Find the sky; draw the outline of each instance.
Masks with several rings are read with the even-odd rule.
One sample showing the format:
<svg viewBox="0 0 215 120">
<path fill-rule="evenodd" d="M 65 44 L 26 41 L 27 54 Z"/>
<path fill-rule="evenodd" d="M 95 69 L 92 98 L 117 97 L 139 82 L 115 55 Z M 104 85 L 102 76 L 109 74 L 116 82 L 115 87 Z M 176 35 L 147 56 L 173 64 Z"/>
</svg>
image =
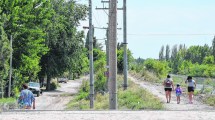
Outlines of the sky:
<svg viewBox="0 0 215 120">
<path fill-rule="evenodd" d="M 136 58 L 153 58 L 157 59 L 162 45 L 166 46 L 168 44 L 172 48 L 176 44 L 184 44 L 188 47 L 194 45 L 201 45 L 208 44 L 210 47 L 215 34 L 215 6 L 215 0 L 127 0 L 127 33 L 128 49 L 130 49 L 135 59 Z M 107 15 L 108 11 L 100 10 L 95 10 L 96 7 L 100 8 L 104 6 L 102 5 L 101 0 L 92 0 L 93 8 L 93 25 L 96 27 L 107 27 L 108 17 Z M 106 38 L 106 31 L 102 29 L 95 29 L 94 36 L 98 39 L 102 39 Z M 118 28 L 123 28 L 123 11 L 119 10 L 117 16 Z M 118 36 L 117 42 L 123 42 L 123 30 L 118 30 Z M 86 21 L 81 21 L 80 26 L 81 30 L 83 30 L 83 26 L 88 26 L 89 23 L 87 19 Z M 123 5 L 123 0 L 118 0 L 118 8 L 121 8 Z M 88 4 L 88 0 L 76 0 L 82 4 Z M 105 49 L 104 40 L 98 40 L 103 44 Z M 107 7 L 108 7 L 106 3 L 105 6 Z"/>
</svg>

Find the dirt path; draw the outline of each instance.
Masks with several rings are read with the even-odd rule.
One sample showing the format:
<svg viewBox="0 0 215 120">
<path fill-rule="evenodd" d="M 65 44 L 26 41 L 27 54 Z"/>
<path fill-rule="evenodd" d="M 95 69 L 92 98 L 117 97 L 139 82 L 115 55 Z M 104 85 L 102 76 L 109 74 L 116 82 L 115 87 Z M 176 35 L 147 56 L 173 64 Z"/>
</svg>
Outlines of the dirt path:
<svg viewBox="0 0 215 120">
<path fill-rule="evenodd" d="M 82 79 L 75 80 L 71 80 L 67 83 L 60 83 L 61 88 L 60 86 L 57 90 L 53 91 L 45 92 L 42 93 L 44 94 L 38 97 L 34 97 L 36 98 L 36 110 L 64 110 L 66 108 L 66 104 L 73 98 L 73 94 L 74 96 L 78 91 L 79 88 L 81 84 L 83 79 L 86 79 L 84 78 L 80 78 Z"/>
<path fill-rule="evenodd" d="M 164 89 L 162 85 L 156 83 L 152 84 L 153 83 L 146 82 L 142 80 L 138 80 L 134 77 L 130 75 L 129 74 L 129 78 L 134 82 L 149 91 L 153 94 L 157 96 L 157 97 L 161 99 L 161 100 L 164 104 L 165 110 L 215 110 L 215 108 L 204 104 L 200 102 L 194 97 L 194 103 L 192 104 L 188 104 L 188 98 L 185 92 L 183 94 L 181 97 L 181 103 L 179 104 L 177 104 L 176 95 L 175 97 L 175 92 L 172 92 L 172 96 L 171 103 L 166 103 L 166 100 L 165 93 Z"/>
</svg>

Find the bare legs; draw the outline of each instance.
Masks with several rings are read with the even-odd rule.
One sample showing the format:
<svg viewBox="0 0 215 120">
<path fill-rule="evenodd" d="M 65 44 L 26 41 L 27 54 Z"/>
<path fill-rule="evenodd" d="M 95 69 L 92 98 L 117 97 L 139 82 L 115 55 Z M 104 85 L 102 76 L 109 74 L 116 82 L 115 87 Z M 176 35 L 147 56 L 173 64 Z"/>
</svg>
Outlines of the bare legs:
<svg viewBox="0 0 215 120">
<path fill-rule="evenodd" d="M 180 96 L 177 96 L 177 104 L 181 103 L 180 102 Z"/>
<path fill-rule="evenodd" d="M 166 95 L 167 104 L 168 103 L 170 103 L 171 97 L 171 91 L 165 91 Z"/>
<path fill-rule="evenodd" d="M 192 105 L 193 101 L 193 92 L 192 91 L 188 93 L 189 95 L 189 103 L 191 103 Z"/>
</svg>

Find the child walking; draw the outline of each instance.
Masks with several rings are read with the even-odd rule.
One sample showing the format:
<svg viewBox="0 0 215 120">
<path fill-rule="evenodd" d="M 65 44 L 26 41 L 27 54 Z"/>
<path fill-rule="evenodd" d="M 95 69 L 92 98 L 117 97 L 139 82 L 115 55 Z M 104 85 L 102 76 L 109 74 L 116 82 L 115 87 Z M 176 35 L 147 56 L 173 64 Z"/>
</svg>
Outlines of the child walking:
<svg viewBox="0 0 215 120">
<path fill-rule="evenodd" d="M 180 84 L 177 84 L 177 86 L 175 90 L 177 99 L 177 104 L 181 103 L 180 102 L 180 97 L 182 93 L 182 89 L 180 88 Z"/>
</svg>

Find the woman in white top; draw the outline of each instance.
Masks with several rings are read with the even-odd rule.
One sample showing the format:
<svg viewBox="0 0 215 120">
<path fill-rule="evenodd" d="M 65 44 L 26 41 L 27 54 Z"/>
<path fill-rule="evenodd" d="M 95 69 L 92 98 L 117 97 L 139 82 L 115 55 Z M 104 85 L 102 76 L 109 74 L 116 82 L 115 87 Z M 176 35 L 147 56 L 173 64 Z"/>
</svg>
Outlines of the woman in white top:
<svg viewBox="0 0 215 120">
<path fill-rule="evenodd" d="M 193 102 L 193 96 L 194 90 L 196 86 L 196 84 L 195 80 L 193 80 L 191 76 L 188 76 L 187 80 L 184 82 L 187 83 L 188 90 L 189 98 L 189 103 L 192 104 Z"/>
<path fill-rule="evenodd" d="M 167 75 L 166 81 L 165 79 L 163 82 L 164 88 L 166 96 L 167 103 L 170 103 L 171 97 L 171 93 L 173 89 L 174 91 L 174 87 L 173 80 L 172 80 L 170 75 Z"/>
</svg>

